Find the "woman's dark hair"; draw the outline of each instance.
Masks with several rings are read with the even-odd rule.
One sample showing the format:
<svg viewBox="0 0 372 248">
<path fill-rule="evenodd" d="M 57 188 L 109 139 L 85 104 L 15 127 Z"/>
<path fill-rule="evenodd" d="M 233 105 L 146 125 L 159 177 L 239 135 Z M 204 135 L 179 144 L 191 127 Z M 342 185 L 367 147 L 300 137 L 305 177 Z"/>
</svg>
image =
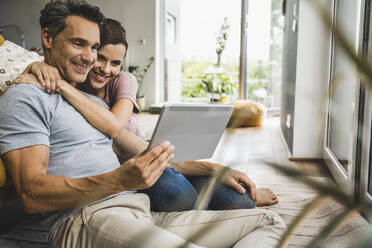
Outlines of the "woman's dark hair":
<svg viewBox="0 0 372 248">
<path fill-rule="evenodd" d="M 126 48 L 127 51 L 128 49 L 128 43 L 126 39 L 126 31 L 119 21 L 118 23 L 118 21 L 108 18 L 106 18 L 101 27 L 100 32 L 100 42 L 101 40 L 100 47 L 104 46 L 108 44 L 123 44 Z"/>
<path fill-rule="evenodd" d="M 56 37 L 59 33 L 65 29 L 66 25 L 66 18 L 69 16 L 77 16 L 82 17 L 88 20 L 96 23 L 100 26 L 105 18 L 99 8 L 90 4 L 83 0 L 61 0 L 53 1 L 53 0 L 47 4 L 41 12 L 41 15 L 39 19 L 40 24 L 42 29 L 48 28 L 49 32 L 52 37 Z"/>
</svg>

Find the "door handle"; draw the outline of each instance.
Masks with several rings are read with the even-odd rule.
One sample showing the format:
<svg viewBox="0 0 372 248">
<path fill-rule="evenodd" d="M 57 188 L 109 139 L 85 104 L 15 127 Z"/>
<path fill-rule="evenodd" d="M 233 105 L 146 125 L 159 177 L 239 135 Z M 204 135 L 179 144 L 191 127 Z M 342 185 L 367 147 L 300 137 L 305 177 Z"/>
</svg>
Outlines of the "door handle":
<svg viewBox="0 0 372 248">
<path fill-rule="evenodd" d="M 292 22 L 292 32 L 295 32 L 293 33 L 297 32 L 297 19 L 294 19 Z"/>
</svg>

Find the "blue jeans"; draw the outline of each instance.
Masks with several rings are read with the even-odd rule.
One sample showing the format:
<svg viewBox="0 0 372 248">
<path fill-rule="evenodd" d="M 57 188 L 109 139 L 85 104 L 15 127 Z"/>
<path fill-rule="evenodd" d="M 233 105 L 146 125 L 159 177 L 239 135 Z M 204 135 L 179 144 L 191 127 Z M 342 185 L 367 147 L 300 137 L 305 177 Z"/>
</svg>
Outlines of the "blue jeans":
<svg viewBox="0 0 372 248">
<path fill-rule="evenodd" d="M 185 177 L 180 173 L 169 166 L 164 171 L 162 175 L 154 185 L 147 189 L 138 191 L 142 193 L 145 193 L 149 196 L 151 204 L 151 211 L 159 211 L 166 212 L 190 210 L 194 208 L 198 194 L 205 184 L 209 183 L 210 177 L 206 176 L 199 176 Z M 216 188 L 207 207 L 210 210 L 221 210 L 242 209 L 255 208 L 255 201 L 252 200 L 249 194 L 249 189 L 244 185 L 243 185 L 246 189 L 246 194 L 240 194 L 233 188 L 220 184 Z"/>
</svg>

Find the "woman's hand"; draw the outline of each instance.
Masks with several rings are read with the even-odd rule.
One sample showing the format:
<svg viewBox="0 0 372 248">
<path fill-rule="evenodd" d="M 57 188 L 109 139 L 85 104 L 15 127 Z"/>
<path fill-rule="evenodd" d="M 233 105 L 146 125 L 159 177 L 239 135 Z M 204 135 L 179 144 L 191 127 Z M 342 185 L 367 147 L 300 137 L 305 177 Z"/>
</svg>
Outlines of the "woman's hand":
<svg viewBox="0 0 372 248">
<path fill-rule="evenodd" d="M 14 84 L 18 84 L 22 83 L 29 84 L 33 84 L 40 88 L 45 89 L 46 92 L 45 86 L 44 85 L 43 87 L 34 74 L 26 73 L 24 73 L 20 75 L 11 83 Z M 68 83 L 66 81 L 62 80 L 57 80 L 55 86 L 56 84 L 56 89 L 53 91 L 49 90 L 48 94 L 49 93 L 53 93 L 57 92 L 62 94 L 61 91 Z"/>
<path fill-rule="evenodd" d="M 61 84 L 61 77 L 57 69 L 54 67 L 42 62 L 34 62 L 27 66 L 27 67 L 23 73 L 23 74 L 27 73 L 31 73 L 32 74 L 36 77 L 38 81 L 40 86 L 45 89 L 46 92 L 51 93 L 58 92 L 60 89 L 62 85 Z"/>
<path fill-rule="evenodd" d="M 18 84 L 22 83 L 29 84 L 33 84 L 39 87 L 39 88 L 43 88 L 37 79 L 35 75 L 28 73 L 24 73 L 20 75 L 11 83 Z"/>
</svg>

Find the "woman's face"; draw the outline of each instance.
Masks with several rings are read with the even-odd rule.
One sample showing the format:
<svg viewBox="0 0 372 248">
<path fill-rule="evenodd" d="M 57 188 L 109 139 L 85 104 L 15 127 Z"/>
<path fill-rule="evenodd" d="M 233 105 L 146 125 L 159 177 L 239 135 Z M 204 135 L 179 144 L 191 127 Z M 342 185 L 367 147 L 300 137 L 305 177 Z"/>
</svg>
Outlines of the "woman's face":
<svg viewBox="0 0 372 248">
<path fill-rule="evenodd" d="M 93 69 L 89 72 L 88 77 L 88 81 L 91 87 L 96 90 L 103 89 L 108 82 L 113 78 L 119 74 L 121 66 L 124 56 L 126 52 L 126 47 L 122 44 L 108 44 L 101 47 L 98 51 L 97 60 L 93 67 Z"/>
</svg>

